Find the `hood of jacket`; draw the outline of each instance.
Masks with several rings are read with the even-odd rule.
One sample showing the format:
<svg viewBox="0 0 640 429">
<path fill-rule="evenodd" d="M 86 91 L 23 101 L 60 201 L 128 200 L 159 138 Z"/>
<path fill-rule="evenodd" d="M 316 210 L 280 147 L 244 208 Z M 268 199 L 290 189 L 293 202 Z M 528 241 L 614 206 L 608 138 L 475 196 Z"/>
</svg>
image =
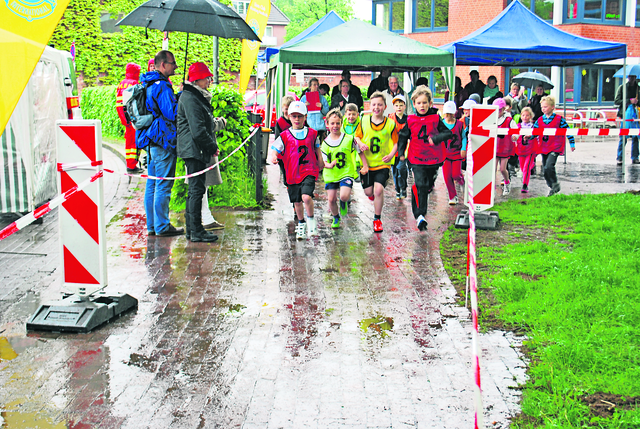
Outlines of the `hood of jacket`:
<svg viewBox="0 0 640 429">
<path fill-rule="evenodd" d="M 125 78 L 128 79 L 138 81 L 139 79 L 141 68 L 138 64 L 133 63 L 129 63 L 126 65 L 125 74 Z"/>
</svg>

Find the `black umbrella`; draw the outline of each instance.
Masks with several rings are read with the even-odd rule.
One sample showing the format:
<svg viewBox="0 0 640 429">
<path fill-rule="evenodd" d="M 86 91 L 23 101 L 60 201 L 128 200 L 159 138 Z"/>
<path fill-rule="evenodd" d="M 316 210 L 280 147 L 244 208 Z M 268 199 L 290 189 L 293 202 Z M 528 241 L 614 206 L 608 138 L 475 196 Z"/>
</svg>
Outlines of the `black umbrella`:
<svg viewBox="0 0 640 429">
<path fill-rule="evenodd" d="M 188 34 L 192 33 L 227 38 L 233 38 L 260 41 L 260 39 L 244 20 L 233 9 L 214 0 L 150 0 L 135 9 L 116 24 L 148 28 L 171 32 L 178 31 L 187 33 L 187 45 L 186 49 L 188 52 Z M 186 72 L 187 55 L 185 51 L 185 74 Z"/>
</svg>

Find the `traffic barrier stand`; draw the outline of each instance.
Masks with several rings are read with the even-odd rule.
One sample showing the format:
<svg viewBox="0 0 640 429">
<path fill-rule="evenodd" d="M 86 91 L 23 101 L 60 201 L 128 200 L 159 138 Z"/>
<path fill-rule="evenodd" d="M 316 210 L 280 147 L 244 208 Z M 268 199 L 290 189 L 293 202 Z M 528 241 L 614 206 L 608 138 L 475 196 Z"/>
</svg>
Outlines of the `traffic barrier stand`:
<svg viewBox="0 0 640 429">
<path fill-rule="evenodd" d="M 108 295 L 103 291 L 107 284 L 106 249 L 103 188 L 102 148 L 100 120 L 61 120 L 56 122 L 56 131 L 60 195 L 57 205 L 61 205 L 59 219 L 63 289 L 67 291 L 62 300 L 42 304 L 27 322 L 27 330 L 87 332 L 138 306 L 138 300 L 127 294 Z M 47 213 L 51 208 L 53 201 L 48 204 Z M 14 226 L 17 230 L 22 217 Z M 32 221 L 37 218 L 34 212 Z M 45 214 L 42 210 L 38 217 Z"/>
<path fill-rule="evenodd" d="M 472 165 L 467 160 L 467 165 L 465 185 L 465 196 L 464 203 L 470 208 L 472 199 L 475 212 L 475 224 L 478 229 L 495 230 L 499 222 L 498 212 L 492 211 L 486 211 L 494 205 L 495 197 L 496 153 L 497 146 L 496 141 L 498 126 L 498 111 L 496 106 L 477 105 L 472 107 L 471 111 L 467 150 L 467 159 L 472 158 Z M 456 218 L 455 227 L 460 228 L 470 228 L 470 210 L 463 210 Z M 473 192 L 469 192 L 469 186 L 473 182 Z"/>
</svg>

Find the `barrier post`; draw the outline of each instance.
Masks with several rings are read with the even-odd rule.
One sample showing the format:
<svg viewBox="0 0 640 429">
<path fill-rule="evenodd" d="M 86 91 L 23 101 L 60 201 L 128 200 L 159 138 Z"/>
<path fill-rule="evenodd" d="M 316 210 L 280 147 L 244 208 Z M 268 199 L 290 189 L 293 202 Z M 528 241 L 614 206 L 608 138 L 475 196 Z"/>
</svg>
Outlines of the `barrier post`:
<svg viewBox="0 0 640 429">
<path fill-rule="evenodd" d="M 129 295 L 123 294 L 109 296 L 102 294 L 95 296 L 107 286 L 106 243 L 106 228 L 104 214 L 103 179 L 100 173 L 96 178 L 81 191 L 62 203 L 59 212 L 59 223 L 62 271 L 62 286 L 66 292 L 64 300 L 43 304 L 27 323 L 27 329 L 88 331 L 129 309 L 137 306 L 137 300 Z M 102 156 L 101 123 L 96 120 L 61 120 L 56 122 L 56 132 L 60 195 L 64 195 L 76 190 L 79 184 L 95 176 L 103 171 Z"/>
</svg>

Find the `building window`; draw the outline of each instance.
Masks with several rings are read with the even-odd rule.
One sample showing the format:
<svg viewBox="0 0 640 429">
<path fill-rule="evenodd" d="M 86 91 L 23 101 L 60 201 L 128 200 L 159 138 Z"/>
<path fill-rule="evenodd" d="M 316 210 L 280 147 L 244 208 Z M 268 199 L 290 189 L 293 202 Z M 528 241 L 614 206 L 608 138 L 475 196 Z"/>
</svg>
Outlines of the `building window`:
<svg viewBox="0 0 640 429">
<path fill-rule="evenodd" d="M 609 24 L 623 24 L 624 18 L 623 12 L 626 5 L 624 0 L 564 0 L 565 7 L 564 22 L 571 22 L 604 23 Z"/>
<path fill-rule="evenodd" d="M 449 0 L 414 0 L 413 9 L 414 7 L 414 23 L 413 28 L 417 31 L 427 31 L 437 29 L 445 30 L 448 26 Z"/>
<path fill-rule="evenodd" d="M 373 21 L 375 25 L 390 31 L 399 32 L 403 32 L 405 21 L 404 0 L 391 0 L 393 1 L 375 2 L 373 4 L 373 8 L 374 12 Z"/>
<path fill-rule="evenodd" d="M 239 15 L 245 15 L 247 14 L 250 3 L 250 1 L 233 1 L 232 3 L 235 10 Z"/>
<path fill-rule="evenodd" d="M 103 12 L 100 17 L 100 25 L 102 33 L 122 33 L 122 28 L 115 24 L 125 16 L 122 14 L 116 14 L 112 15 L 111 13 L 107 12 Z"/>
<path fill-rule="evenodd" d="M 636 27 L 640 26 L 640 0 L 637 4 L 636 9 L 636 20 L 635 18 L 636 23 Z"/>
<path fill-rule="evenodd" d="M 265 29 L 263 37 L 273 37 L 273 27 L 271 26 L 266 26 Z"/>
<path fill-rule="evenodd" d="M 554 0 L 520 0 L 523 5 L 530 10 L 536 15 L 542 19 L 548 21 L 553 21 L 553 8 Z M 513 0 L 510 0 L 509 3 L 510 4 Z"/>
</svg>

